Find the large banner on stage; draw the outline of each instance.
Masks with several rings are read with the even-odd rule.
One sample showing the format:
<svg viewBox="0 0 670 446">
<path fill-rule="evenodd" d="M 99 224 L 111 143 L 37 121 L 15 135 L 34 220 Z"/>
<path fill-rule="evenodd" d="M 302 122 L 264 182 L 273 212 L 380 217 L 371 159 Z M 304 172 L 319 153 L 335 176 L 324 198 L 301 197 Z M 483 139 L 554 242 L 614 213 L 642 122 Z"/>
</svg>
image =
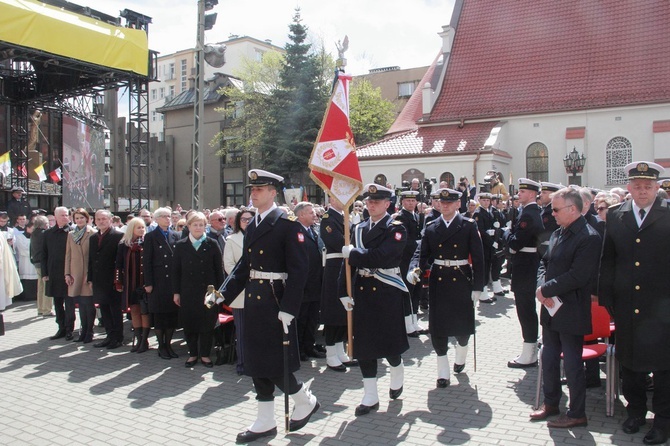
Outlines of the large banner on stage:
<svg viewBox="0 0 670 446">
<path fill-rule="evenodd" d="M 104 206 L 104 187 L 103 183 L 104 171 L 104 153 L 105 143 L 103 131 L 90 126 L 71 117 L 63 115 L 63 205 L 72 208 L 99 209 Z"/>
</svg>

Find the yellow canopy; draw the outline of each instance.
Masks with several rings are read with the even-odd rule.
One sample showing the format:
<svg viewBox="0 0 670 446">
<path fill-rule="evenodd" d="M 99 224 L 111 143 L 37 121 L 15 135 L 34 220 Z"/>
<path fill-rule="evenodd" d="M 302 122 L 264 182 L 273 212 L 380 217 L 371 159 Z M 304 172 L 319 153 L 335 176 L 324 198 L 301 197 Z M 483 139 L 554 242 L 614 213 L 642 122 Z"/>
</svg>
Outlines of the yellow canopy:
<svg viewBox="0 0 670 446">
<path fill-rule="evenodd" d="M 115 26 L 104 22 L 67 11 L 32 0 L 0 0 L 0 41 L 102 66 L 146 76 L 148 75 L 149 55 L 147 33 L 141 30 Z"/>
</svg>

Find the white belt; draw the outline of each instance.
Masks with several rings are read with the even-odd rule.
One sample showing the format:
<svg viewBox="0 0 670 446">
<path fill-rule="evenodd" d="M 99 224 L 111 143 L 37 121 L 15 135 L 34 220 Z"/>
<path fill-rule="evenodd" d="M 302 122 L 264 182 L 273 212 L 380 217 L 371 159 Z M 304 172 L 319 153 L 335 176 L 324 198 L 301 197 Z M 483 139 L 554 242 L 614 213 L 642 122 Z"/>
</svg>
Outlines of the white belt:
<svg viewBox="0 0 670 446">
<path fill-rule="evenodd" d="M 375 277 L 373 272 L 366 268 L 362 268 L 357 270 L 360 277 Z M 397 267 L 396 268 L 380 269 L 379 270 L 384 272 L 384 273 L 389 275 L 394 274 L 398 274 L 400 273 L 400 269 L 401 268 Z"/>
<path fill-rule="evenodd" d="M 543 245 L 548 246 L 550 242 L 548 241 L 544 241 L 540 244 Z"/>
<path fill-rule="evenodd" d="M 332 253 L 330 254 L 326 254 L 325 258 L 327 259 L 344 258 L 343 254 L 341 253 Z"/>
<path fill-rule="evenodd" d="M 524 247 L 517 251 L 518 252 L 531 253 L 535 253 L 537 252 L 537 248 L 535 247 Z"/>
<path fill-rule="evenodd" d="M 434 264 L 442 266 L 462 266 L 470 264 L 468 263 L 470 262 L 466 259 L 462 260 L 445 260 L 435 259 L 433 262 Z"/>
<path fill-rule="evenodd" d="M 269 280 L 281 280 L 285 281 L 289 275 L 287 273 L 265 272 L 255 270 L 251 270 L 249 275 L 249 279 L 256 280 L 262 279 Z"/>
</svg>

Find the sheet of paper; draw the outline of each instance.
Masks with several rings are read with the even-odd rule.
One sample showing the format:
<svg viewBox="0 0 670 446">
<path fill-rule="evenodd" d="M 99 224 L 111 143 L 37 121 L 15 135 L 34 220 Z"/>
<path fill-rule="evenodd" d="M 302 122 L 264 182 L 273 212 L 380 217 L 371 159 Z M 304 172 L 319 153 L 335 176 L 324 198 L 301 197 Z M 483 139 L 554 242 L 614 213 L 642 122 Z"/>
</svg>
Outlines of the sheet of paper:
<svg viewBox="0 0 670 446">
<path fill-rule="evenodd" d="M 563 303 L 561 299 L 555 296 L 550 298 L 554 301 L 554 306 L 551 308 L 545 306 L 545 307 L 550 315 L 551 316 L 553 317 L 556 313 Z"/>
</svg>

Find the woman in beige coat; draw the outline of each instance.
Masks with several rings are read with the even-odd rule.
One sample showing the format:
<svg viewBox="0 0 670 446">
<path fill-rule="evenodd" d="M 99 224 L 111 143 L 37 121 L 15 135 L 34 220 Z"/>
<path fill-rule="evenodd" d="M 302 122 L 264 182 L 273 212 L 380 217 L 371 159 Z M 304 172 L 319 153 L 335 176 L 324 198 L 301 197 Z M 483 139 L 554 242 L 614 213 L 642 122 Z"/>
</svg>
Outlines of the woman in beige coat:
<svg viewBox="0 0 670 446">
<path fill-rule="evenodd" d="M 79 208 L 73 214 L 75 228 L 69 232 L 66 246 L 65 265 L 65 281 L 68 287 L 68 296 L 73 297 L 79 308 L 79 315 L 81 327 L 80 335 L 74 342 L 90 343 L 93 338 L 93 327 L 95 319 L 95 309 L 91 284 L 87 282 L 88 272 L 89 244 L 89 238 L 95 231 L 89 226 L 90 216 L 86 210 Z"/>
</svg>

